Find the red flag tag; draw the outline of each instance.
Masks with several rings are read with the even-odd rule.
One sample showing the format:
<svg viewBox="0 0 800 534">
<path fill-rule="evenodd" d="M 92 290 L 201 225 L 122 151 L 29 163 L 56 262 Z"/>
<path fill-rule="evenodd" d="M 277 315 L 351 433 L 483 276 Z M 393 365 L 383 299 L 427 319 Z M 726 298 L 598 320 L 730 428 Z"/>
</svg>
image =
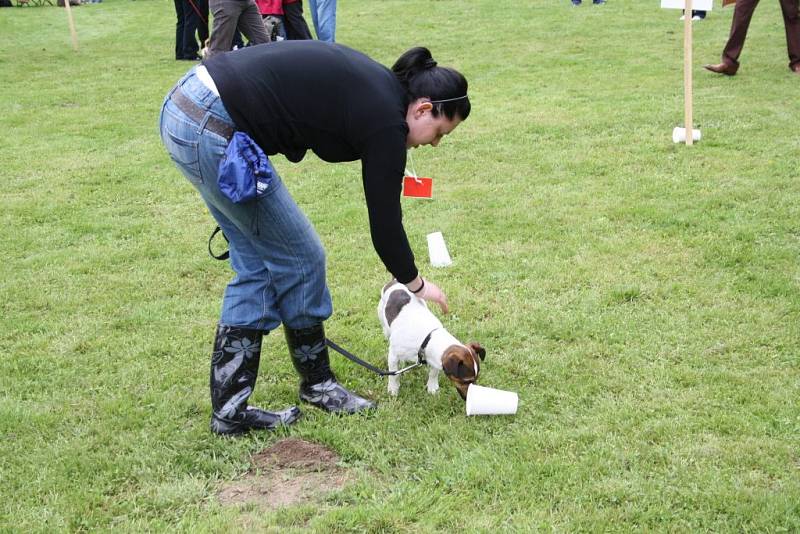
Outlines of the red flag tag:
<svg viewBox="0 0 800 534">
<path fill-rule="evenodd" d="M 403 196 L 410 197 L 431 198 L 432 194 L 432 178 L 405 176 L 403 184 Z"/>
</svg>

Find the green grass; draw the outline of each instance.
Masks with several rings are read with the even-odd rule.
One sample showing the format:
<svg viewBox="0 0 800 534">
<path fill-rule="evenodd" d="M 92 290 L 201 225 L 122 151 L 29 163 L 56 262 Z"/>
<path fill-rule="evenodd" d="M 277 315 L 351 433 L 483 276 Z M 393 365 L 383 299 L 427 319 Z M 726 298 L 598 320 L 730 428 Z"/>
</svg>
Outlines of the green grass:
<svg viewBox="0 0 800 534">
<path fill-rule="evenodd" d="M 0 86 L 2 90 L 0 326 L 0 531 L 222 531 L 255 530 L 335 532 L 692 531 L 800 531 L 800 200 L 797 77 L 789 72 L 778 3 L 762 2 L 756 12 L 736 78 L 702 72 L 701 63 L 716 62 L 728 33 L 732 9 L 716 10 L 695 27 L 695 121 L 704 137 L 694 148 L 671 144 L 671 129 L 682 122 L 682 30 L 677 11 L 658 9 L 657 3 L 623 0 L 573 9 L 566 0 L 349 0 L 340 2 L 337 38 L 388 65 L 411 45 L 426 44 L 439 62 L 461 69 L 470 81 L 473 115 L 439 147 L 415 152 L 416 170 L 434 178 L 435 201 L 404 200 L 405 222 L 423 273 L 445 288 L 453 310 L 445 324 L 459 339 L 480 341 L 488 350 L 481 383 L 520 392 L 520 411 L 515 417 L 466 418 L 461 398 L 447 385 L 433 398 L 424 391 L 425 372 L 405 377 L 398 400 L 389 398 L 382 380 L 334 355 L 335 368 L 345 383 L 381 402 L 373 417 L 336 418 L 306 408 L 304 420 L 286 432 L 223 440 L 208 433 L 208 358 L 222 291 L 231 274 L 227 265 L 208 259 L 204 242 L 214 225 L 197 196 L 161 148 L 155 125 L 163 96 L 189 65 L 172 61 L 174 10 L 167 0 L 110 0 L 74 9 L 81 50 L 71 51 L 65 11 L 54 8 L 0 9 Z M 381 366 L 386 347 L 373 311 L 386 273 L 370 246 L 358 164 L 328 165 L 310 156 L 298 166 L 276 159 L 284 180 L 314 223 L 329 253 L 329 281 L 336 311 L 327 325 L 330 337 Z M 214 492 L 249 469 L 249 456 L 289 434 L 336 449 L 357 482 L 327 499 L 274 512 L 219 505 Z M 279 407 L 296 401 L 296 381 L 279 332 L 268 337 L 254 404 Z M 446 270 L 428 267 L 424 234 L 442 230 L 455 264 Z"/>
</svg>

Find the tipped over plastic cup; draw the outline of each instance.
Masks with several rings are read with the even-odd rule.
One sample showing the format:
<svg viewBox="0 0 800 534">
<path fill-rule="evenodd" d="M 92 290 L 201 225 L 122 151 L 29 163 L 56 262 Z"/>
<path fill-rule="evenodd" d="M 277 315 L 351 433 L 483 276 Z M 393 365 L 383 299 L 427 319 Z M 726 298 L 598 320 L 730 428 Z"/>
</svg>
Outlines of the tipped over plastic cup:
<svg viewBox="0 0 800 534">
<path fill-rule="evenodd" d="M 452 261 L 448 252 L 443 236 L 441 232 L 435 232 L 427 235 L 429 254 L 431 265 L 435 267 L 445 267 L 451 265 Z"/>
<path fill-rule="evenodd" d="M 517 413 L 518 403 L 518 394 L 514 392 L 497 389 L 470 384 L 468 388 L 466 402 L 466 410 L 467 416 L 476 415 L 511 415 Z"/>
<path fill-rule="evenodd" d="M 672 138 L 674 143 L 686 142 L 686 128 L 676 127 L 673 130 Z M 692 141 L 699 141 L 701 138 L 701 131 L 698 129 L 692 129 Z"/>
</svg>

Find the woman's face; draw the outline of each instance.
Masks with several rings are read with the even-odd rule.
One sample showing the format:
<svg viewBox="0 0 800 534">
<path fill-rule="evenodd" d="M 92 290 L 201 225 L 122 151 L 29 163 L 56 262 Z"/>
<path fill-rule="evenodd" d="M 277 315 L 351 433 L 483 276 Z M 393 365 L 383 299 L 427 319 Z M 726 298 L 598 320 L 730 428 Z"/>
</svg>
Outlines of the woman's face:
<svg viewBox="0 0 800 534">
<path fill-rule="evenodd" d="M 407 148 L 415 148 L 422 145 L 430 145 L 436 147 L 444 136 L 453 131 L 462 120 L 457 116 L 452 120 L 448 119 L 445 115 L 441 114 L 435 118 L 432 113 L 432 104 L 426 99 L 419 99 L 409 105 L 406 118 L 409 129 L 407 140 Z"/>
</svg>

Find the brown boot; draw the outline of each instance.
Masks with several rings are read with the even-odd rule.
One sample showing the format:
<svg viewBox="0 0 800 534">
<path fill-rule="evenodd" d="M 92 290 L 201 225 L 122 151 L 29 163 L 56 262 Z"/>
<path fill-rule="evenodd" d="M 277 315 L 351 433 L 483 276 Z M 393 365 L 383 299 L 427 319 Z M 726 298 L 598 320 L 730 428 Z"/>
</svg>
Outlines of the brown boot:
<svg viewBox="0 0 800 534">
<path fill-rule="evenodd" d="M 729 76 L 734 76 L 738 69 L 738 65 L 733 65 L 722 62 L 724 63 L 715 64 L 715 65 L 710 64 L 704 65 L 705 69 L 718 74 L 723 74 Z"/>
</svg>

